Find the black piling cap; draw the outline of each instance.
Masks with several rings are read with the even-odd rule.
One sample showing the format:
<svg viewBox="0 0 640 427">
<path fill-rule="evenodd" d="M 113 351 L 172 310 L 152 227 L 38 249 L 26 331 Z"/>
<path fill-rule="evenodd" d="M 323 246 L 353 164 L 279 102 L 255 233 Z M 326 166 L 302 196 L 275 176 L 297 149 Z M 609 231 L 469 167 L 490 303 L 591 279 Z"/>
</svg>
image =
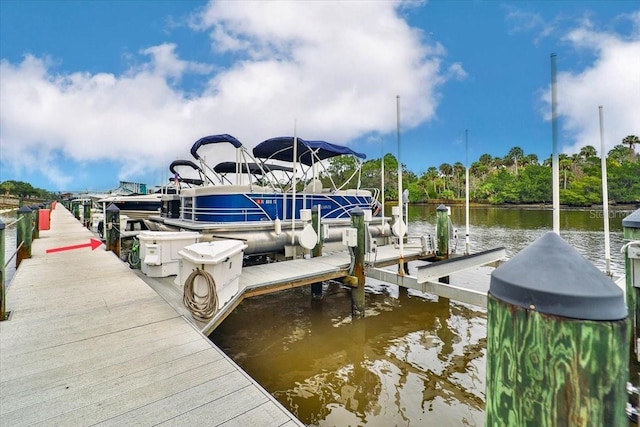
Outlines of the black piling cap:
<svg viewBox="0 0 640 427">
<path fill-rule="evenodd" d="M 624 319 L 628 314 L 622 290 L 609 278 L 554 232 L 548 232 L 497 269 L 492 272 L 489 293 L 504 302 L 543 313 L 577 319 L 607 321 Z"/>
<path fill-rule="evenodd" d="M 350 211 L 350 215 L 353 216 L 364 216 L 364 211 L 359 207 L 355 207 Z"/>
<path fill-rule="evenodd" d="M 441 204 L 437 207 L 436 211 L 437 210 L 439 212 L 443 212 L 448 211 L 447 207 L 445 205 Z"/>
<path fill-rule="evenodd" d="M 0 230 L 4 230 L 5 228 L 5 224 L 1 219 L 0 221 Z"/>
<path fill-rule="evenodd" d="M 119 212 L 120 210 L 115 204 L 111 203 L 106 209 L 106 211 L 111 212 Z"/>
<path fill-rule="evenodd" d="M 623 219 L 622 222 L 623 227 L 630 228 L 640 228 L 640 209 L 639 209 L 634 212 L 628 216 Z"/>
<path fill-rule="evenodd" d="M 25 206 L 21 206 L 17 211 L 17 213 L 22 214 L 27 214 L 32 213 L 32 211 L 29 207 Z"/>
</svg>

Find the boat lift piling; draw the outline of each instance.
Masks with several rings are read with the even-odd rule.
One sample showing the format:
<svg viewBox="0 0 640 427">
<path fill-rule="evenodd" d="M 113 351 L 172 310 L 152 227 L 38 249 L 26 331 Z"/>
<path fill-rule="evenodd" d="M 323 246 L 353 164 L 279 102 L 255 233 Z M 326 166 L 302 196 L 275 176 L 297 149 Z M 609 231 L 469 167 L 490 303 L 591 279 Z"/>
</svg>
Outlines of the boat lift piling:
<svg viewBox="0 0 640 427">
<path fill-rule="evenodd" d="M 364 267 L 366 246 L 365 243 L 366 239 L 364 215 L 364 211 L 359 208 L 354 208 L 350 213 L 352 226 L 356 231 L 356 239 L 355 246 L 351 247 L 352 241 L 348 242 L 352 253 L 353 261 L 353 268 L 349 273 L 357 279 L 357 284 L 351 288 L 352 304 L 352 312 L 355 317 L 364 317 L 365 309 L 365 292 L 364 288 L 365 282 L 365 269 Z"/>
<path fill-rule="evenodd" d="M 323 242 L 323 233 L 321 221 L 321 205 L 314 205 L 311 209 L 312 221 L 312 225 L 315 232 L 317 236 L 317 241 L 311 253 L 311 257 L 317 257 L 322 256 Z M 313 300 L 318 300 L 322 298 L 322 282 L 321 282 L 311 284 L 311 290 Z"/>
<path fill-rule="evenodd" d="M 623 230 L 623 237 L 627 242 L 621 250 L 625 256 L 626 297 L 626 301 L 631 322 L 632 334 L 631 332 L 632 344 L 632 350 L 636 359 L 640 362 L 640 305 L 638 304 L 640 297 L 640 208 L 622 220 Z"/>
</svg>

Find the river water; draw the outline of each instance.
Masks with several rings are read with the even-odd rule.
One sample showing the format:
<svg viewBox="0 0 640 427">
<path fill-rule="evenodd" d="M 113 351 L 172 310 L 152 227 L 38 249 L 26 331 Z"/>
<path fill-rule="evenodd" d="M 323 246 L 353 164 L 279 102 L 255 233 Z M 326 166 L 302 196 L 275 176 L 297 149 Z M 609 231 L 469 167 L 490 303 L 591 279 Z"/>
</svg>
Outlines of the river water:
<svg viewBox="0 0 640 427">
<path fill-rule="evenodd" d="M 350 292 L 338 284 L 325 285 L 323 302 L 312 302 L 309 286 L 245 300 L 210 337 L 223 350 L 305 424 L 312 426 L 482 426 L 484 422 L 484 404 L 486 349 L 486 313 L 483 309 L 367 279 L 366 314 L 364 319 L 352 320 Z M 503 245 L 511 257 L 552 228 L 551 210 L 478 207 L 470 210 L 471 253 Z M 604 270 L 603 212 L 596 210 L 576 210 L 561 212 L 561 236 L 579 252 Z M 624 273 L 624 260 L 619 251 L 623 244 L 621 220 L 634 210 L 610 212 L 612 272 Z M 433 234 L 436 215 L 434 206 L 409 206 L 409 235 Z M 461 236 L 457 252 L 464 250 L 464 207 L 453 207 L 451 217 Z"/>
</svg>

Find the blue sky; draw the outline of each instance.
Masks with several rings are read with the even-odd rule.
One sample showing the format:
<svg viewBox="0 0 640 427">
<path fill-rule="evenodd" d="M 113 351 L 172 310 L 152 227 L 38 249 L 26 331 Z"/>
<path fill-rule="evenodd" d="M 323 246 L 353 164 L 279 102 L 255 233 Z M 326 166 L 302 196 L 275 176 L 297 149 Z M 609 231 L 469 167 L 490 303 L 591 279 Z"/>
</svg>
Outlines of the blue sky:
<svg viewBox="0 0 640 427">
<path fill-rule="evenodd" d="M 588 143 L 600 150 L 598 106 L 603 105 L 607 151 L 628 134 L 640 135 L 640 7 L 637 1 L 352 1 L 269 1 L 109 1 L 1 0 L 0 5 L 0 181 L 15 179 L 49 190 L 101 191 L 116 188 L 120 179 L 156 185 L 167 181 L 170 161 L 189 158 L 191 144 L 202 136 L 229 132 L 249 147 L 269 137 L 293 134 L 294 124 L 300 137 L 346 144 L 374 159 L 384 151 L 397 155 L 396 96 L 400 97 L 402 162 L 417 174 L 442 163 L 466 162 L 464 131 L 469 130 L 469 161 L 485 153 L 502 157 L 515 145 L 543 159 L 551 155 L 551 126 L 549 118 L 550 53 L 557 53 L 560 150 L 571 154 Z M 229 159 L 230 153 L 217 149 L 205 154 L 210 164 Z"/>
</svg>

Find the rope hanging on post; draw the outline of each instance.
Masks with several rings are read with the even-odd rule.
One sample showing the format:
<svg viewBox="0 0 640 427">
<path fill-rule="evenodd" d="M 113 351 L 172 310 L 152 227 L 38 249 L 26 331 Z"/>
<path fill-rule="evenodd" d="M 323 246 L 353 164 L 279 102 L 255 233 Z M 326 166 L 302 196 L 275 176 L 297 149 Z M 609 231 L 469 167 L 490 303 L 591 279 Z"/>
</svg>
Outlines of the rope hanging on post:
<svg viewBox="0 0 640 427">
<path fill-rule="evenodd" d="M 189 309 L 194 319 L 205 322 L 211 319 L 217 310 L 218 302 L 218 298 L 215 281 L 211 274 L 204 270 L 198 268 L 191 273 L 186 280 L 184 285 L 183 302 L 185 306 Z M 195 286 L 195 279 L 200 276 L 203 277 L 207 286 L 207 293 L 202 295 L 196 293 Z"/>
</svg>

